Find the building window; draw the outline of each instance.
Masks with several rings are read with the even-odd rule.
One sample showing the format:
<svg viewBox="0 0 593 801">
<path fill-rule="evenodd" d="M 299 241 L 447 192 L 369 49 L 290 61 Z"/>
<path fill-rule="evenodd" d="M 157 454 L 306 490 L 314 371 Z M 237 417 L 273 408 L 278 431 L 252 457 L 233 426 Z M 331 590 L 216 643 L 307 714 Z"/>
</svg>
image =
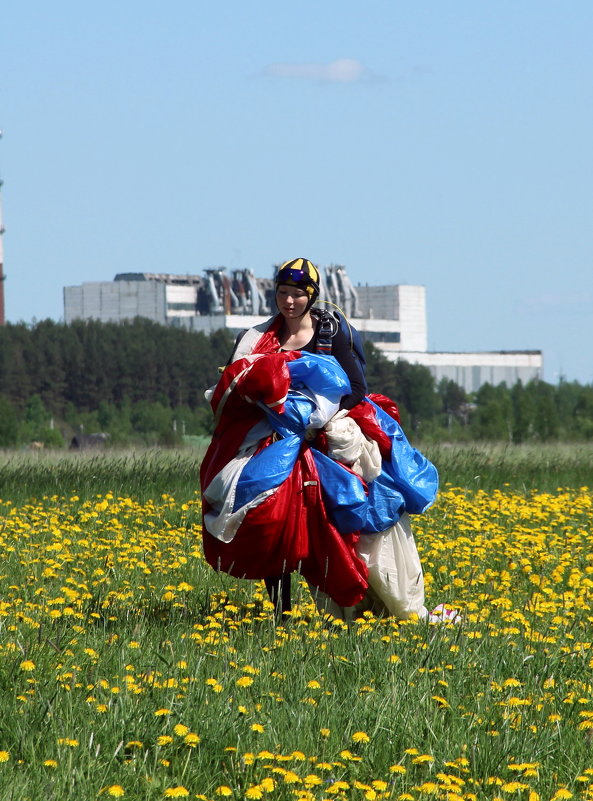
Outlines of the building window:
<svg viewBox="0 0 593 801">
<path fill-rule="evenodd" d="M 185 303 L 181 302 L 177 303 L 173 302 L 167 304 L 167 311 L 189 311 L 196 312 L 196 303 Z"/>
<path fill-rule="evenodd" d="M 363 341 L 369 341 L 375 343 L 400 343 L 400 332 L 360 332 Z"/>
</svg>

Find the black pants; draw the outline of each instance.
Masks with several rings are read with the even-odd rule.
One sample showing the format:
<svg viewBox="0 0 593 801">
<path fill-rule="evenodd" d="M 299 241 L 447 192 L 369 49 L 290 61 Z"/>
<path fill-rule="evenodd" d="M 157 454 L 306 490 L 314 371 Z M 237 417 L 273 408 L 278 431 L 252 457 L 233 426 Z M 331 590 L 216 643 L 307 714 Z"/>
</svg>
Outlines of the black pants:
<svg viewBox="0 0 593 801">
<path fill-rule="evenodd" d="M 291 612 L 291 573 L 284 573 L 278 576 L 265 577 L 265 585 L 271 601 L 274 605 L 276 615 L 279 616 Z"/>
</svg>

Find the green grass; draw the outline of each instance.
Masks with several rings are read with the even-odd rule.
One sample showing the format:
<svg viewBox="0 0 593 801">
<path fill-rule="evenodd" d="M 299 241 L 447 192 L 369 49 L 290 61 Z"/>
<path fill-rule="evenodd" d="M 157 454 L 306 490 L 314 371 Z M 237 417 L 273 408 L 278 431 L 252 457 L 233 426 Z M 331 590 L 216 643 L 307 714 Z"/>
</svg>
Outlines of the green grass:
<svg viewBox="0 0 593 801">
<path fill-rule="evenodd" d="M 162 492 L 174 494 L 178 498 L 192 498 L 199 487 L 199 465 L 207 444 L 203 442 L 197 446 L 183 449 L 117 450 L 78 453 L 58 451 L 38 452 L 0 452 L 0 498 L 19 500 L 51 494 L 76 494 L 83 498 L 107 492 L 130 495 L 140 499 L 158 497 Z M 593 444 L 513 445 L 476 443 L 467 445 L 428 445 L 421 450 L 437 465 L 442 482 L 464 487 L 489 490 L 506 486 L 517 490 L 528 491 L 535 488 L 552 491 L 561 486 L 585 486 L 591 484 L 593 475 Z"/>
<path fill-rule="evenodd" d="M 111 492 L 143 499 L 158 497 L 163 493 L 173 493 L 178 497 L 191 498 L 199 488 L 199 465 L 207 447 L 203 444 L 199 447 L 176 449 L 118 450 L 71 452 L 58 451 L 18 452 L 4 451 L 0 456 L 0 498 L 22 500 L 56 494 L 63 495 L 76 494 L 83 498 Z"/>
<path fill-rule="evenodd" d="M 75 801 L 116 797 L 122 787 L 124 801 L 158 801 L 170 797 L 253 799 L 320 801 L 328 799 L 473 801 L 491 799 L 589 799 L 593 773 L 592 597 L 590 516 L 593 503 L 590 493 L 571 491 L 544 497 L 535 493 L 446 490 L 432 510 L 414 521 L 431 601 L 447 600 L 463 608 L 463 624 L 447 627 L 365 618 L 350 627 L 318 616 L 306 588 L 295 580 L 295 613 L 285 626 L 277 627 L 260 583 L 239 581 L 213 572 L 200 556 L 199 506 L 162 495 L 142 503 L 112 496 L 81 500 L 59 494 L 34 503 L 0 504 L 0 705 L 0 800 L 5 801 Z"/>
<path fill-rule="evenodd" d="M 437 466 L 442 480 L 457 486 L 489 490 L 506 486 L 513 489 L 527 491 L 535 489 L 552 491 L 564 486 L 575 487 L 592 485 L 593 477 L 593 444 L 582 443 L 529 445 L 487 444 L 472 443 L 467 445 L 429 445 L 422 450 Z"/>
</svg>

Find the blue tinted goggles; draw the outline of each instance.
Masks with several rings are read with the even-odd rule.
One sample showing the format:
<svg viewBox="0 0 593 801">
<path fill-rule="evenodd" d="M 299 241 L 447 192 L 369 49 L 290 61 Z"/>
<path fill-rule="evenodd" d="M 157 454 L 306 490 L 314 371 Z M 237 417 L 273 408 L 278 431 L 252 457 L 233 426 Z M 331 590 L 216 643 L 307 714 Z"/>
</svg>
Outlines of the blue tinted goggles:
<svg viewBox="0 0 593 801">
<path fill-rule="evenodd" d="M 303 284 L 311 286 L 318 292 L 319 288 L 316 282 L 312 280 L 309 274 L 303 270 L 286 267 L 279 271 L 276 277 L 276 284 L 288 283 L 288 282 L 296 284 Z"/>
</svg>

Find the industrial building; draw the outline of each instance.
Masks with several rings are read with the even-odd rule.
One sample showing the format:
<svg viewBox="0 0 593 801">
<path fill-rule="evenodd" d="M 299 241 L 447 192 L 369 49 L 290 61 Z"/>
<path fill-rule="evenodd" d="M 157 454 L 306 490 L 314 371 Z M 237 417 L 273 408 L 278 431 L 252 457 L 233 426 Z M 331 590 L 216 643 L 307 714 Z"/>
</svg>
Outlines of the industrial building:
<svg viewBox="0 0 593 801">
<path fill-rule="evenodd" d="M 94 319 L 106 322 L 119 322 L 141 316 L 161 323 L 209 333 L 225 327 L 234 333 L 262 322 L 274 313 L 274 279 L 257 278 L 250 269 L 233 270 L 230 275 L 221 267 L 204 271 L 204 275 L 129 273 L 117 274 L 113 282 L 91 282 L 64 288 L 64 318 L 67 324 L 76 319 Z M 437 382 L 444 378 L 451 379 L 469 393 L 474 392 L 484 383 L 513 385 L 520 380 L 524 383 L 542 377 L 542 351 L 515 351 L 448 353 L 427 351 L 427 325 L 424 287 L 411 285 L 353 286 L 343 265 L 330 265 L 323 270 L 320 300 L 339 306 L 365 339 L 372 342 L 392 362 L 401 359 L 426 366 Z"/>
</svg>

